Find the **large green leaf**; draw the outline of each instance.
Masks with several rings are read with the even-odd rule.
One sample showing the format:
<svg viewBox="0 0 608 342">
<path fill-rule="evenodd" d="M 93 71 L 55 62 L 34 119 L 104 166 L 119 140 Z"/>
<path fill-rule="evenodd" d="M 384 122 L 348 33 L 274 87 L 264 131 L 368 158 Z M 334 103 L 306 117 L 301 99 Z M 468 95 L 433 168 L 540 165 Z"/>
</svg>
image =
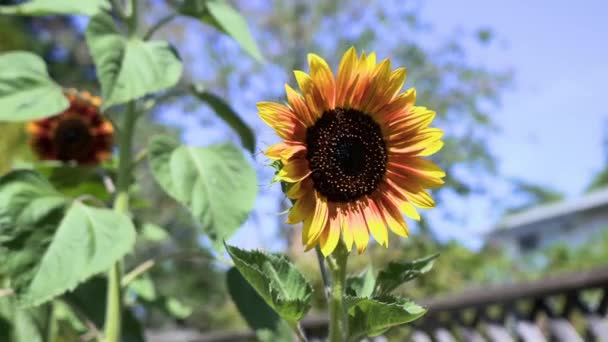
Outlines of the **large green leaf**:
<svg viewBox="0 0 608 342">
<path fill-rule="evenodd" d="M 60 223 L 50 245 L 43 255 L 38 269 L 21 302 L 25 305 L 37 305 L 75 287 L 81 282 L 94 275 L 108 269 L 131 250 L 135 241 L 135 229 L 131 220 L 127 215 L 117 213 L 109 209 L 90 207 L 78 202 L 74 202 Z"/>
<path fill-rule="evenodd" d="M 255 172 L 240 150 L 231 144 L 220 144 L 207 147 L 195 147 L 181 146 L 169 137 L 160 136 L 154 138 L 149 145 L 149 160 L 153 175 L 162 188 L 171 196 L 189 209 L 196 220 L 200 223 L 203 230 L 215 244 L 216 247 L 221 247 L 221 242 L 231 236 L 244 221 L 252 210 L 257 191 L 256 176 Z"/>
<path fill-rule="evenodd" d="M 273 310 L 247 281 L 234 266 L 227 272 L 227 284 L 228 290 L 233 301 L 240 313 L 252 330 L 256 332 L 258 339 L 263 342 L 280 341 L 291 339 L 291 333 L 290 329 Z"/>
<path fill-rule="evenodd" d="M 0 55 L 0 121 L 26 121 L 38 119 L 58 114 L 68 108 L 69 104 L 60 86 L 50 79 L 45 63 L 39 56 L 26 52 L 16 51 Z"/>
<path fill-rule="evenodd" d="M 346 297 L 345 303 L 349 318 L 349 340 L 358 340 L 363 337 L 380 335 L 392 327 L 407 323 L 416 320 L 425 314 L 426 310 L 420 306 L 408 300 L 387 296 L 372 298 L 364 298 Z"/>
<path fill-rule="evenodd" d="M 97 74 L 101 84 L 104 101 L 104 108 L 134 100 L 148 94 L 156 92 L 172 87 L 178 82 L 182 72 L 182 64 L 175 50 L 166 41 L 150 41 L 146 42 L 136 37 L 126 38 L 118 29 L 110 15 L 102 13 L 92 18 L 85 32 L 85 37 L 97 69 Z"/>
<path fill-rule="evenodd" d="M 401 263 L 392 262 L 388 264 L 387 268 L 379 273 L 376 282 L 376 286 L 373 294 L 380 295 L 388 294 L 402 284 L 407 282 L 431 270 L 435 261 L 439 254 L 435 254 L 409 262 Z"/>
<path fill-rule="evenodd" d="M 14 239 L 23 232 L 44 224 L 43 220 L 47 219 L 52 213 L 58 210 L 62 210 L 68 203 L 67 198 L 53 188 L 50 183 L 33 171 L 25 170 L 19 170 L 11 172 L 0 178 L 0 218 L 0 245 L 4 242 L 9 241 Z"/>
<path fill-rule="evenodd" d="M 249 30 L 245 19 L 233 8 L 225 0 L 185 0 L 180 10 L 181 13 L 188 16 L 194 17 L 224 33 L 230 36 L 241 45 L 244 50 L 258 61 L 262 61 L 263 58 Z"/>
<path fill-rule="evenodd" d="M 94 15 L 102 10 L 107 10 L 111 8 L 111 6 L 108 0 L 32 0 L 16 5 L 12 5 L 0 6 L 0 14 L 6 14 L 32 16 L 51 15 L 66 14 L 85 15 L 90 16 Z"/>
<path fill-rule="evenodd" d="M 239 134 L 243 146 L 253 154 L 255 151 L 255 136 L 251 128 L 242 120 L 238 114 L 233 111 L 229 104 L 227 104 L 224 100 L 217 96 L 196 86 L 192 86 L 192 90 L 195 96 L 202 101 L 206 102 L 215 112 L 219 117 L 223 120 L 234 130 Z"/>
<path fill-rule="evenodd" d="M 312 287 L 294 265 L 281 255 L 268 254 L 258 251 L 245 251 L 226 244 L 226 248 L 237 268 L 243 276 L 271 308 L 292 325 L 304 317 L 311 305 Z"/>
</svg>

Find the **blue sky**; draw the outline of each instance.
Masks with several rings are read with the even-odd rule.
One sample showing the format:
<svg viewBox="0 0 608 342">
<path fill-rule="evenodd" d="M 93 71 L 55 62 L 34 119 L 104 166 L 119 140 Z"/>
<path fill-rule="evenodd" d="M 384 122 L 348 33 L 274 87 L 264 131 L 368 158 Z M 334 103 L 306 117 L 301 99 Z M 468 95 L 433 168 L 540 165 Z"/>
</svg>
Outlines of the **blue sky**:
<svg viewBox="0 0 608 342">
<path fill-rule="evenodd" d="M 514 68 L 516 76 L 514 89 L 507 93 L 495 118 L 503 129 L 502 134 L 494 138 L 491 145 L 499 159 L 501 170 L 506 176 L 514 176 L 554 187 L 571 196 L 579 195 L 595 172 L 600 169 L 605 159 L 602 148 L 604 122 L 608 117 L 608 108 L 601 103 L 606 96 L 606 81 L 608 77 L 608 24 L 606 18 L 608 3 L 598 0 L 575 3 L 568 1 L 513 1 L 503 2 L 474 0 L 448 1 L 430 0 L 422 8 L 423 17 L 432 22 L 437 32 L 446 34 L 459 27 L 467 30 L 486 26 L 495 31 L 499 44 L 494 48 L 471 50 L 472 55 L 488 65 Z"/>
<path fill-rule="evenodd" d="M 421 18 L 432 25 L 435 37 L 447 36 L 457 32 L 469 33 L 479 28 L 489 27 L 494 33 L 495 43 L 485 48 L 472 43 L 467 51 L 469 59 L 499 70 L 512 69 L 515 73 L 515 85 L 504 94 L 501 107 L 492 114 L 503 131 L 488 142 L 498 159 L 501 175 L 512 177 L 550 186 L 572 197 L 578 196 L 604 161 L 602 146 L 604 120 L 608 117 L 608 110 L 601 102 L 608 77 L 608 45 L 602 43 L 608 36 L 608 23 L 602 16 L 608 9 L 600 0 L 588 1 L 577 7 L 566 1 L 514 1 L 504 2 L 429 0 L 421 3 Z M 281 93 L 284 82 L 289 82 L 289 71 L 273 65 L 266 65 L 248 79 L 245 88 L 236 74 L 228 80 L 229 92 L 240 96 L 230 98 L 230 103 L 258 133 L 258 148 L 263 149 L 276 141 L 269 128 L 265 127 L 255 114 L 255 103 L 264 99 L 264 89 L 273 94 Z M 440 211 L 431 211 L 427 215 L 441 240 L 456 238 L 470 246 L 479 245 L 483 233 L 492 227 L 499 214 L 487 196 L 451 199 L 468 214 L 466 222 L 449 221 L 441 217 Z M 261 173 L 260 186 L 263 194 L 256 204 L 256 214 L 236 235 L 233 242 L 245 247 L 276 248 L 276 229 L 280 211 L 274 199 L 281 195 L 278 185 L 269 188 L 268 182 L 271 169 Z M 203 145 L 235 136 L 202 107 L 193 115 L 184 117 L 179 110 L 164 117 L 186 128 L 184 135 L 186 142 Z M 181 46 L 191 78 L 212 81 L 218 65 L 200 56 L 200 42 L 215 36 L 206 36 L 197 25 L 185 25 L 187 43 Z M 213 45 L 218 54 L 227 58 L 240 55 L 240 48 L 231 39 L 215 39 Z M 497 179 L 492 196 L 508 198 L 513 193 Z M 266 43 L 268 49 L 281 48 L 262 32 L 256 32 L 257 39 Z M 268 3 L 264 1 L 241 2 L 252 8 L 266 8 Z M 385 45 L 399 43 L 397 35 L 386 38 Z M 259 155 L 255 161 L 258 166 L 265 162 Z M 334 30 L 335 22 L 330 20 L 328 29 Z M 251 60 L 241 58 L 242 63 L 251 65 Z M 254 28 L 256 18 L 247 18 Z M 394 0 L 391 6 L 400 6 L 401 2 Z M 371 18 L 364 14 L 360 23 Z"/>
</svg>

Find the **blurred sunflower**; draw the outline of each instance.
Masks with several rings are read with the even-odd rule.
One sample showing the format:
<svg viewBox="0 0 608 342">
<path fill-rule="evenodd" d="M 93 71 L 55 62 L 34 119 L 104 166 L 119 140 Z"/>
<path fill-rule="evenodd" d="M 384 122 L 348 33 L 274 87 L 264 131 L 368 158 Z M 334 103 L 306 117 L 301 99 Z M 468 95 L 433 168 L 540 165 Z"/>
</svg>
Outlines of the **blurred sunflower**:
<svg viewBox="0 0 608 342">
<path fill-rule="evenodd" d="M 349 251 L 354 243 L 361 254 L 366 248 L 371 235 L 380 245 L 388 246 L 388 228 L 399 236 L 408 236 L 408 227 L 401 213 L 419 221 L 420 217 L 415 207 L 430 208 L 436 204 L 426 190 L 442 185 L 445 174 L 435 163 L 421 158 L 433 154 L 443 146 L 441 130 L 428 127 L 436 113 L 424 107 L 414 106 L 416 95 L 414 88 L 401 93 L 406 76 L 405 68 L 391 69 L 390 60 L 386 59 L 377 64 L 375 54 L 357 56 L 356 49 L 352 48 L 344 54 L 335 77 L 325 60 L 314 54 L 308 54 L 310 75 L 300 71 L 294 72 L 301 94 L 286 84 L 287 105 L 268 102 L 258 102 L 259 115 L 284 141 L 269 148 L 264 154 L 271 159 L 279 161 L 281 166 L 276 178 L 290 184 L 286 195 L 295 202 L 289 213 L 287 222 L 291 224 L 303 222 L 302 240 L 308 250 L 319 244 L 324 255 L 329 255 L 336 247 L 341 236 Z"/>
<path fill-rule="evenodd" d="M 79 164 L 97 164 L 110 158 L 112 150 L 113 126 L 100 112 L 101 98 L 90 95 L 87 91 L 80 92 L 71 89 L 64 92 L 71 106 L 63 112 L 55 116 L 27 123 L 27 130 L 30 135 L 29 143 L 42 160 L 58 160 L 64 162 L 75 162 Z"/>
</svg>

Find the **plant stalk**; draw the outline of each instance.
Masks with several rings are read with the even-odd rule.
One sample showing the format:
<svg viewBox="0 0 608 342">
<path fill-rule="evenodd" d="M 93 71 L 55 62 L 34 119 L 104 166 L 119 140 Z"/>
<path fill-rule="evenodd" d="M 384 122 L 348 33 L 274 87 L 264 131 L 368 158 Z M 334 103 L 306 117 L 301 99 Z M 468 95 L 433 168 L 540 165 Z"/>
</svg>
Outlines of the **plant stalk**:
<svg viewBox="0 0 608 342">
<path fill-rule="evenodd" d="M 119 213 L 124 214 L 128 214 L 129 210 L 129 188 L 131 181 L 132 147 L 132 137 L 137 116 L 135 110 L 135 102 L 132 101 L 128 104 L 126 113 L 123 114 L 123 123 L 119 139 L 119 163 L 117 181 L 116 196 L 114 202 L 114 210 Z M 122 261 L 117 261 L 108 274 L 108 286 L 104 334 L 106 342 L 119 342 L 121 334 L 122 308 Z"/>
<path fill-rule="evenodd" d="M 341 241 L 335 250 L 327 259 L 332 278 L 331 289 L 329 299 L 329 309 L 330 313 L 329 330 L 329 342 L 341 342 L 346 341 L 348 330 L 348 325 L 347 316 L 343 306 L 343 302 L 348 254 L 349 254 L 346 248 Z"/>
</svg>

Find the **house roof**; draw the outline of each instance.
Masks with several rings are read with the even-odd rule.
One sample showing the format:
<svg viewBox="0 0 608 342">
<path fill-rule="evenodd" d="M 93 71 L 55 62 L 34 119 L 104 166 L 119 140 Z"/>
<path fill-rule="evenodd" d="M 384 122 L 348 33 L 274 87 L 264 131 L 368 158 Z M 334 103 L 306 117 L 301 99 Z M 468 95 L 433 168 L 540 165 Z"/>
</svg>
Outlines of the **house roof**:
<svg viewBox="0 0 608 342">
<path fill-rule="evenodd" d="M 608 186 L 577 198 L 556 203 L 537 206 L 519 213 L 506 216 L 488 235 L 495 235 L 503 233 L 507 230 L 511 230 L 523 226 L 538 222 L 555 218 L 604 206 L 608 206 Z"/>
</svg>

